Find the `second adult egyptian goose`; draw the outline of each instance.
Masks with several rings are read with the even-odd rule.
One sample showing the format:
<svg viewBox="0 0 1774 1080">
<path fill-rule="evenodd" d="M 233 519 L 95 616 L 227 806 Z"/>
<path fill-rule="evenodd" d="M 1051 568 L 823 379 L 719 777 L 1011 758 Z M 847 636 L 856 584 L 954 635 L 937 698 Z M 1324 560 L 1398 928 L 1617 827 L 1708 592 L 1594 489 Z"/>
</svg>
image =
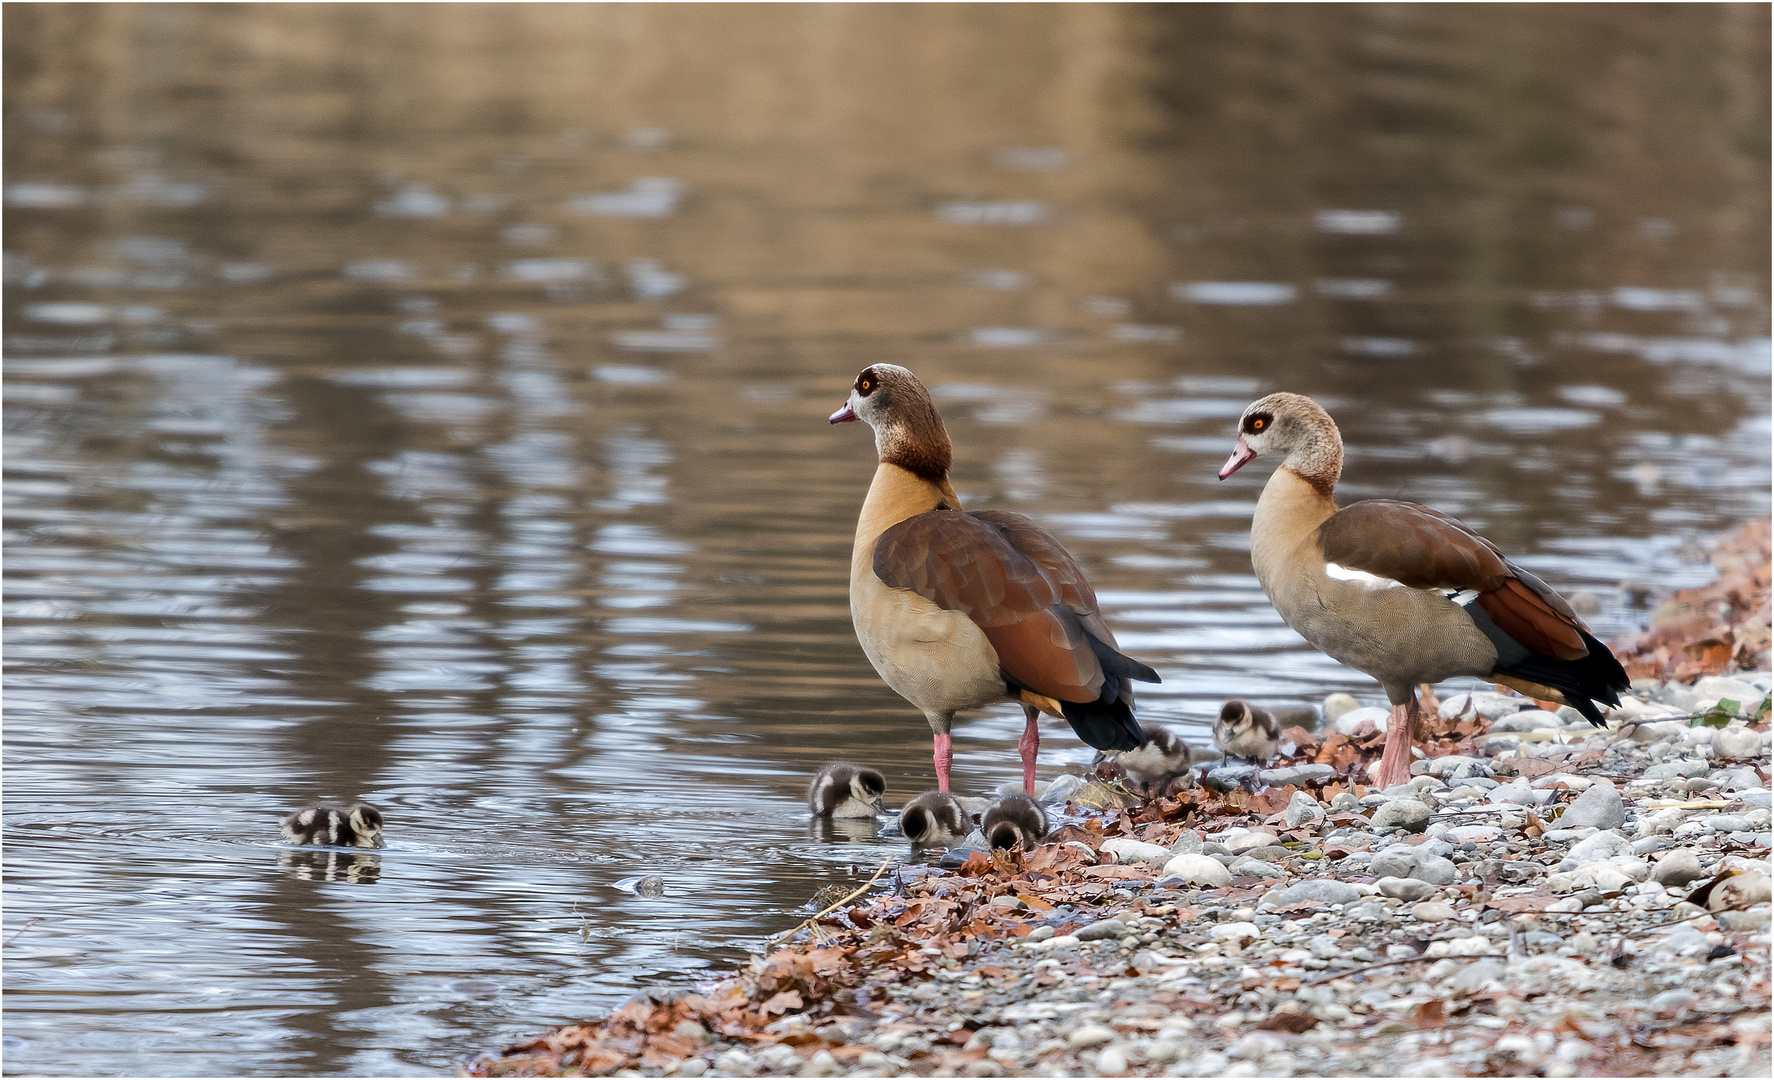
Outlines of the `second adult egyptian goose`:
<svg viewBox="0 0 1774 1080">
<path fill-rule="evenodd" d="M 938 790 L 949 791 L 952 723 L 956 712 L 1006 700 L 1020 702 L 1027 722 L 1020 741 L 1025 792 L 1033 795 L 1040 713 L 1065 719 L 1084 742 L 1099 749 L 1131 750 L 1144 740 L 1133 718 L 1131 680 L 1159 682 L 1154 670 L 1120 653 L 1083 572 L 1056 539 L 1024 515 L 1001 511 L 964 512 L 948 478 L 952 454 L 950 439 L 925 387 L 904 367 L 876 363 L 858 374 L 847 402 L 829 418 L 833 424 L 862 419 L 874 430 L 879 463 L 861 511 L 851 559 L 850 600 L 854 626 L 866 655 L 889 686 L 923 712 L 933 732 Z"/>
<path fill-rule="evenodd" d="M 1461 522 L 1424 506 L 1389 500 L 1367 500 L 1339 509 L 1333 495 L 1342 467 L 1342 443 L 1336 423 L 1317 403 L 1301 395 L 1277 392 L 1252 403 L 1243 413 L 1235 449 L 1218 474 L 1222 480 L 1262 453 L 1284 459 L 1265 486 L 1254 514 L 1251 537 L 1252 565 L 1263 589 L 1286 623 L 1327 655 L 1378 679 L 1394 707 L 1376 780 L 1383 788 L 1409 780 L 1412 725 L 1418 714 L 1415 686 L 1457 676 L 1484 677 L 1540 699 L 1571 705 L 1597 726 L 1605 724 L 1596 703 L 1616 706 L 1629 681 L 1619 662 L 1587 629 L 1560 595 Z"/>
</svg>

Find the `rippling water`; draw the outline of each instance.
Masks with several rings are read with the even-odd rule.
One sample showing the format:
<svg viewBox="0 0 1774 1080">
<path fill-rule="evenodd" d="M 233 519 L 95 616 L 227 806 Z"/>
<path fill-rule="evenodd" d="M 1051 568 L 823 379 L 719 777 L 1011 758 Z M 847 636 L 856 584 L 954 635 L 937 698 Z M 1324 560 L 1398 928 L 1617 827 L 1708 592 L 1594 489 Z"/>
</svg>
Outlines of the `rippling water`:
<svg viewBox="0 0 1774 1080">
<path fill-rule="evenodd" d="M 1335 412 L 1349 443 L 1344 496 L 1413 498 L 1461 515 L 1586 606 L 1604 636 L 1637 624 L 1620 583 L 1703 581 L 1682 547 L 1769 507 L 1767 17 L 1752 6 L 1492 11 L 1470 8 L 143 6 L 6 7 L 5 1068 L 17 1074 L 418 1074 L 658 984 L 682 985 L 791 924 L 811 894 L 896 847 L 867 828 L 807 822 L 804 777 L 839 754 L 881 766 L 895 804 L 932 784 L 927 726 L 870 671 L 851 633 L 845 591 L 850 532 L 873 465 L 866 430 L 825 424 L 862 365 L 900 361 L 929 382 L 957 443 L 956 485 L 970 505 L 1020 509 L 1059 534 L 1090 573 L 1125 649 L 1161 670 L 1143 712 L 1195 737 L 1227 695 L 1298 701 L 1374 685 L 1308 649 L 1269 609 L 1248 570 L 1248 522 L 1265 469 L 1217 483 L 1242 405 L 1273 388 L 1313 393 Z M 354 859 L 281 847 L 275 819 L 305 802 L 361 798 L 385 810 L 389 847 Z M 1017 777 L 1020 712 L 1007 706 L 957 728 L 957 782 L 975 792 Z M 1043 774 L 1087 763 L 1088 751 L 1057 727 L 1043 750 Z M 644 872 L 665 878 L 666 896 L 641 899 L 620 884 Z"/>
</svg>

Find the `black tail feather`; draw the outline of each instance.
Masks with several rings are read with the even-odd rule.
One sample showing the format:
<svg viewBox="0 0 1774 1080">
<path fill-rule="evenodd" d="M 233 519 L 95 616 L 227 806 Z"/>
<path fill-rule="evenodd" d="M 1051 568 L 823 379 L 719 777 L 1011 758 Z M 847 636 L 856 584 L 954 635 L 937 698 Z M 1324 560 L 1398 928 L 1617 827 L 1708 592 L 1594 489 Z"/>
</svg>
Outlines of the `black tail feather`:
<svg viewBox="0 0 1774 1080">
<path fill-rule="evenodd" d="M 1575 660 L 1562 660 L 1527 649 L 1502 632 L 1477 605 L 1468 605 L 1465 610 L 1498 648 L 1498 660 L 1494 672 L 1555 689 L 1562 693 L 1570 705 L 1594 725 L 1600 727 L 1606 724 L 1596 703 L 1613 707 L 1620 706 L 1619 693 L 1629 688 L 1630 681 L 1618 660 L 1606 646 L 1585 630 L 1578 628 L 1588 654 Z"/>
<path fill-rule="evenodd" d="M 1136 749 L 1144 743 L 1145 735 L 1133 717 L 1129 694 L 1124 695 L 1122 681 L 1113 675 L 1105 675 L 1103 694 L 1095 702 L 1083 703 L 1062 702 L 1062 711 L 1068 723 L 1083 742 L 1099 750 L 1123 751 Z"/>
<path fill-rule="evenodd" d="M 1106 674 L 1134 681 L 1160 683 L 1161 679 L 1152 668 L 1121 653 L 1113 646 L 1087 633 L 1086 637 L 1101 667 Z"/>
</svg>

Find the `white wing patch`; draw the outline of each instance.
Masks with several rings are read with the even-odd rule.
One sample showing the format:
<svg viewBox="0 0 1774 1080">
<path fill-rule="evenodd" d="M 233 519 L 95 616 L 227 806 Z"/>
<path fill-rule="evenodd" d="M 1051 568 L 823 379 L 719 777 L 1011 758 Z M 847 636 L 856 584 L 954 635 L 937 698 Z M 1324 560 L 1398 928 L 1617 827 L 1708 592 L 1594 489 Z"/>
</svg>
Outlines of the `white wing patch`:
<svg viewBox="0 0 1774 1080">
<path fill-rule="evenodd" d="M 1325 574 L 1334 580 L 1358 584 L 1366 589 L 1375 590 L 1405 586 L 1401 582 L 1359 570 L 1348 568 L 1333 562 L 1326 562 L 1325 567 Z"/>
<path fill-rule="evenodd" d="M 1457 605 L 1464 607 L 1470 605 L 1480 594 L 1475 590 L 1462 590 L 1460 591 L 1447 593 L 1447 598 Z"/>
</svg>

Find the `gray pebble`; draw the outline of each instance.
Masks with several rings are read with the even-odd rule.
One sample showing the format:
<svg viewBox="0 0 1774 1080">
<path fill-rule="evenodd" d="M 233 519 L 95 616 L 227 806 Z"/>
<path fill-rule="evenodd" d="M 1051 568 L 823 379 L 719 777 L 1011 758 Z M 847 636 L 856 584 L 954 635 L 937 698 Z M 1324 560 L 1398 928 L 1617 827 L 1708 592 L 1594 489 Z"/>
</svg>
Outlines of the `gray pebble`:
<svg viewBox="0 0 1774 1080">
<path fill-rule="evenodd" d="M 1428 882 L 1414 878 L 1382 877 L 1376 883 L 1381 893 L 1388 897 L 1410 902 L 1422 900 L 1433 893 L 1436 887 Z"/>
<path fill-rule="evenodd" d="M 1272 890 L 1267 897 L 1268 902 L 1277 907 L 1283 907 L 1303 901 L 1318 903 L 1345 905 L 1355 903 L 1361 895 L 1353 885 L 1332 879 L 1309 879 L 1277 891 Z"/>
<path fill-rule="evenodd" d="M 1187 829 L 1182 831 L 1178 837 L 1172 844 L 1170 849 L 1173 854 L 1186 854 L 1201 853 L 1203 842 L 1201 835 L 1193 829 Z"/>
<path fill-rule="evenodd" d="M 1452 988 L 1457 993 L 1473 993 L 1479 991 L 1489 981 L 1502 978 L 1505 973 L 1505 965 L 1499 960 L 1487 958 L 1469 963 L 1454 976 Z"/>
<path fill-rule="evenodd" d="M 1657 861 L 1651 873 L 1651 879 L 1661 885 L 1682 885 L 1701 877 L 1703 872 L 1697 856 L 1691 849 L 1679 848 L 1663 854 Z"/>
<path fill-rule="evenodd" d="M 1335 774 L 1335 770 L 1332 766 L 1324 764 L 1303 764 L 1263 770 L 1259 775 L 1260 780 L 1265 784 L 1276 787 L 1284 787 L 1290 785 L 1300 786 L 1310 781 L 1327 779 Z"/>
<path fill-rule="evenodd" d="M 1679 778 L 1689 778 L 1701 776 L 1709 772 L 1706 761 L 1696 758 L 1682 758 L 1646 768 L 1640 778 L 1644 780 L 1655 780 Z"/>
<path fill-rule="evenodd" d="M 1091 941 L 1122 937 L 1133 932 L 1132 928 L 1120 920 L 1111 918 L 1096 922 L 1075 931 L 1075 936 L 1081 941 Z"/>
<path fill-rule="evenodd" d="M 1565 811 L 1557 823 L 1561 829 L 1567 830 L 1582 827 L 1593 827 L 1601 829 L 1615 829 L 1625 825 L 1627 818 L 1620 792 L 1611 784 L 1605 781 L 1598 781 L 1585 790 Z"/>
<path fill-rule="evenodd" d="M 1424 803 L 1415 799 L 1396 799 L 1386 803 L 1375 810 L 1370 823 L 1375 830 L 1389 828 L 1412 832 L 1422 832 L 1427 827 L 1431 814 L 1430 808 Z"/>
<path fill-rule="evenodd" d="M 1237 859 L 1229 868 L 1235 876 L 1252 876 L 1268 879 L 1285 877 L 1285 873 L 1280 867 L 1262 860 L 1245 856 Z"/>
</svg>

